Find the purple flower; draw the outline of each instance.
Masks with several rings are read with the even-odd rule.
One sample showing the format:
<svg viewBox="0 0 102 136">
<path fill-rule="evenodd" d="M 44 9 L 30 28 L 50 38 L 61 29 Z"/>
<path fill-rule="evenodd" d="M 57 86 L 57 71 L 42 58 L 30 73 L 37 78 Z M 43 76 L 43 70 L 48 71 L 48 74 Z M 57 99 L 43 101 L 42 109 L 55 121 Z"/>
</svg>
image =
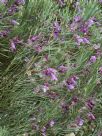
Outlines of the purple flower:
<svg viewBox="0 0 102 136">
<path fill-rule="evenodd" d="M 91 112 L 87 114 L 88 119 L 91 121 L 95 120 L 96 119 L 94 115 L 93 116 L 93 112 L 92 114 Z"/>
<path fill-rule="evenodd" d="M 41 134 L 43 135 L 41 136 L 47 136 L 45 132 Z"/>
<path fill-rule="evenodd" d="M 79 97 L 75 96 L 72 98 L 72 103 L 77 103 L 79 99 L 77 98 Z"/>
<path fill-rule="evenodd" d="M 34 35 L 30 36 L 30 38 L 28 40 L 28 44 L 31 44 L 39 39 L 39 35 Z"/>
<path fill-rule="evenodd" d="M 88 101 L 87 99 L 86 106 L 91 110 L 94 108 L 95 104 L 96 103 L 92 100 L 94 99 L 89 99 Z"/>
<path fill-rule="evenodd" d="M 73 76 L 71 77 L 67 80 L 68 85 L 69 84 L 77 85 L 77 81 L 78 77 L 74 76 Z"/>
<path fill-rule="evenodd" d="M 92 26 L 94 23 L 94 18 L 90 18 L 86 23 L 88 28 Z"/>
<path fill-rule="evenodd" d="M 18 44 L 22 43 L 22 39 L 21 41 L 18 36 L 17 36 L 13 38 L 14 43 L 17 44 Z"/>
<path fill-rule="evenodd" d="M 88 39 L 84 37 L 82 38 L 83 40 L 83 44 L 89 44 L 90 43 Z"/>
<path fill-rule="evenodd" d="M 0 0 L 1 3 L 6 4 L 7 2 L 7 0 Z"/>
<path fill-rule="evenodd" d="M 54 26 L 54 30 L 58 32 L 62 31 L 61 30 L 61 28 L 58 22 L 59 21 L 55 21 L 53 25 Z"/>
<path fill-rule="evenodd" d="M 59 72 L 64 73 L 69 69 L 63 65 L 62 65 L 58 67 L 59 71 Z"/>
<path fill-rule="evenodd" d="M 76 22 L 76 23 L 80 21 L 81 21 L 81 17 L 79 16 L 75 16 L 74 18 L 74 22 Z"/>
<path fill-rule="evenodd" d="M 76 76 L 74 76 L 70 77 L 66 82 L 66 85 L 69 90 L 73 90 L 76 86 L 77 84 L 77 80 L 80 79 Z"/>
<path fill-rule="evenodd" d="M 67 103 L 63 102 L 61 102 L 61 108 L 63 112 L 67 112 L 69 109 L 69 105 Z"/>
<path fill-rule="evenodd" d="M 70 85 L 67 85 L 67 88 L 70 90 L 72 90 L 76 87 L 72 84 L 68 84 Z"/>
<path fill-rule="evenodd" d="M 18 7 L 18 5 L 22 5 L 25 4 L 25 0 L 15 0 L 15 3 Z"/>
<path fill-rule="evenodd" d="M 46 132 L 47 128 L 44 126 L 41 130 L 43 133 Z"/>
<path fill-rule="evenodd" d="M 82 32 L 86 34 L 87 34 L 89 30 L 88 31 L 88 27 L 84 24 L 85 25 L 81 25 L 80 30 Z"/>
<path fill-rule="evenodd" d="M 15 20 L 11 20 L 11 24 L 15 26 L 15 25 L 19 25 L 19 23 Z"/>
<path fill-rule="evenodd" d="M 102 4 L 102 0 L 99 0 L 99 3 Z"/>
<path fill-rule="evenodd" d="M 38 35 L 34 35 L 30 37 L 30 39 L 33 43 L 35 41 L 40 37 Z"/>
<path fill-rule="evenodd" d="M 10 42 L 10 49 L 12 52 L 16 51 L 16 45 L 12 39 Z"/>
<path fill-rule="evenodd" d="M 54 80 L 57 81 L 58 80 L 56 74 L 57 74 L 57 70 L 56 70 L 53 68 L 48 68 L 42 72 L 47 76 L 48 76 L 52 79 L 50 80 Z"/>
<path fill-rule="evenodd" d="M 46 134 L 47 128 L 44 126 L 41 130 L 43 136 L 48 136 Z"/>
<path fill-rule="evenodd" d="M 10 15 L 14 15 L 13 14 L 19 11 L 17 6 L 13 4 L 8 10 L 8 14 Z"/>
<path fill-rule="evenodd" d="M 57 39 L 59 35 L 60 31 L 61 33 L 61 28 L 58 22 L 56 20 L 53 25 L 53 30 L 54 28 L 53 33 L 53 35 L 55 39 Z"/>
<path fill-rule="evenodd" d="M 78 46 L 79 45 L 82 43 L 83 44 L 89 44 L 90 43 L 88 39 L 84 37 L 80 37 L 79 35 L 75 35 L 75 38 Z"/>
<path fill-rule="evenodd" d="M 94 19 L 92 18 L 90 18 L 87 22 L 83 23 L 80 27 L 80 31 L 86 34 L 88 33 L 89 29 L 94 23 Z"/>
<path fill-rule="evenodd" d="M 5 30 L 0 32 L 0 37 L 4 37 L 8 36 L 9 32 L 9 30 Z"/>
<path fill-rule="evenodd" d="M 91 56 L 90 61 L 91 63 L 95 63 L 96 61 L 96 56 Z"/>
<path fill-rule="evenodd" d="M 10 49 L 12 52 L 16 51 L 16 45 L 21 43 L 22 42 L 18 37 L 14 37 L 10 42 Z"/>
<path fill-rule="evenodd" d="M 52 119 L 49 123 L 49 126 L 52 127 L 55 125 L 55 121 L 53 120 Z"/>
<path fill-rule="evenodd" d="M 85 121 L 81 118 L 79 116 L 76 120 L 76 124 L 79 126 L 83 126 L 84 122 Z"/>
</svg>

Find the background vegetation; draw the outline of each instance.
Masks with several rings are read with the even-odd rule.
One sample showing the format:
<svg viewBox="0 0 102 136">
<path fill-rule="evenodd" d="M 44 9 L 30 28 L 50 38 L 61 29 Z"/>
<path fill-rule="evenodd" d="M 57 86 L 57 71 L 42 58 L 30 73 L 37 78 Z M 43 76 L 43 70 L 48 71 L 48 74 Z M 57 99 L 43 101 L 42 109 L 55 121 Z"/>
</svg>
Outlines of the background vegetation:
<svg viewBox="0 0 102 136">
<path fill-rule="evenodd" d="M 80 1 L 68 0 L 63 1 L 49 0 L 28 0 L 23 3 L 18 4 L 11 0 L 6 4 L 0 2 L 0 73 L 1 77 L 0 106 L 0 136 L 38 136 L 42 135 L 53 136 L 102 136 L 102 27 L 102 19 L 101 2 L 94 0 L 78 0 Z M 71 89 L 66 85 L 72 76 L 77 76 L 78 78 L 74 87 L 74 89 Z M 90 21 L 93 21 L 87 31 L 83 32 L 80 27 L 82 27 Z M 48 74 L 43 72 L 48 68 L 53 68 L 57 72 Z M 54 81 L 51 80 L 50 76 L 56 76 L 58 80 Z M 90 112 L 94 117 L 89 117 Z M 34 35 L 35 40 L 31 40 Z M 16 22 L 11 23 L 14 19 Z M 57 25 L 53 26 L 56 21 Z M 14 46 L 11 43 L 13 40 Z M 15 6 L 13 9 L 11 5 Z M 59 66 L 65 66 L 62 68 Z"/>
</svg>

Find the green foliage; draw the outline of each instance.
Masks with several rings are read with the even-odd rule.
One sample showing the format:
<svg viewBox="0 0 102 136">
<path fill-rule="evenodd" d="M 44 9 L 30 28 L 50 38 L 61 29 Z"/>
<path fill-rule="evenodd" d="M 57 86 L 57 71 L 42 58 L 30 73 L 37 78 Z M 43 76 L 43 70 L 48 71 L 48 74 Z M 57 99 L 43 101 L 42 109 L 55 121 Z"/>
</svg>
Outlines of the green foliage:
<svg viewBox="0 0 102 136">
<path fill-rule="evenodd" d="M 74 132 L 76 136 L 96 136 L 99 131 L 100 133 L 102 126 L 102 84 L 96 84 L 97 81 L 102 82 L 102 77 L 98 75 L 98 70 L 101 65 L 102 57 L 99 57 L 96 63 L 94 63 L 90 66 L 86 65 L 89 60 L 90 56 L 94 54 L 94 52 L 92 49 L 93 44 L 102 44 L 102 35 L 100 31 L 101 28 L 96 26 L 92 26 L 90 33 L 91 33 L 90 40 L 91 44 L 87 46 L 88 45 L 81 45 L 78 49 L 75 42 L 72 32 L 70 32 L 70 23 L 73 19 L 77 12 L 75 9 L 71 10 L 72 6 L 75 1 L 70 3 L 66 0 L 67 6 L 61 9 L 54 0 L 27 0 L 24 6 L 20 6 L 20 11 L 12 16 L 7 16 L 7 10 L 4 5 L 0 5 L 0 12 L 4 12 L 4 17 L 0 21 L 0 30 L 1 30 L 7 27 L 11 27 L 11 32 L 7 39 L 3 38 L 0 38 L 0 66 L 3 66 L 0 70 L 1 79 L 0 106 L 0 136 L 19 136 L 23 136 L 24 134 L 28 134 L 32 136 L 41 136 L 41 131 L 36 131 L 34 127 L 35 124 L 39 125 L 40 129 L 41 130 L 43 126 L 47 124 L 51 119 L 55 119 L 57 123 L 54 127 L 48 129 L 47 132 L 49 136 L 64 136 L 69 133 Z M 56 82 L 51 83 L 51 91 L 59 94 L 59 97 L 54 100 L 51 99 L 41 91 L 38 93 L 34 93 L 35 89 L 39 86 L 44 84 L 44 82 L 41 73 L 44 68 L 49 67 L 56 68 L 62 64 L 67 65 L 68 69 L 67 74 L 58 75 L 59 80 L 59 84 Z M 101 18 L 101 10 L 98 3 L 95 0 L 91 1 L 81 0 L 80 5 L 82 12 L 81 16 L 85 22 L 91 17 L 95 16 L 99 21 Z M 95 115 L 98 119 L 90 125 L 90 122 L 87 122 L 86 116 L 86 112 L 80 113 L 79 110 L 84 107 L 84 102 L 93 95 L 96 100 L 96 105 L 94 111 Z M 69 93 L 67 89 L 60 87 L 60 83 L 65 80 L 69 77 L 75 74 L 79 76 L 78 86 L 73 93 Z M 44 43 L 44 48 L 42 52 L 38 54 L 35 52 L 33 47 L 27 43 L 27 39 L 32 35 L 36 35 L 40 34 L 40 40 L 33 45 Z M 73 95 L 78 95 L 80 102 L 78 105 L 72 107 L 66 114 L 62 113 L 60 106 L 60 103 L 64 101 L 67 103 L 70 103 Z M 53 31 L 53 22 L 56 20 L 60 21 L 61 29 L 60 37 L 64 37 L 64 41 L 60 40 L 54 40 L 52 35 Z M 23 41 L 21 45 L 18 45 L 16 53 L 12 53 L 9 48 L 9 40 L 16 36 L 19 36 Z M 78 115 L 81 115 L 85 120 L 85 125 L 81 128 L 70 127 L 70 124 L 73 123 Z M 12 18 L 17 20 L 21 24 L 13 27 L 6 22 Z M 49 57 L 49 61 L 47 62 L 44 61 L 44 57 L 47 53 Z M 72 65 L 76 63 L 77 67 L 73 68 Z M 42 42 L 48 40 L 47 44 Z M 87 68 L 89 72 L 84 73 Z M 13 0 L 12 2 L 8 4 L 12 4 Z"/>
<path fill-rule="evenodd" d="M 0 127 L 0 136 L 9 136 L 8 130 L 5 128 Z"/>
</svg>

